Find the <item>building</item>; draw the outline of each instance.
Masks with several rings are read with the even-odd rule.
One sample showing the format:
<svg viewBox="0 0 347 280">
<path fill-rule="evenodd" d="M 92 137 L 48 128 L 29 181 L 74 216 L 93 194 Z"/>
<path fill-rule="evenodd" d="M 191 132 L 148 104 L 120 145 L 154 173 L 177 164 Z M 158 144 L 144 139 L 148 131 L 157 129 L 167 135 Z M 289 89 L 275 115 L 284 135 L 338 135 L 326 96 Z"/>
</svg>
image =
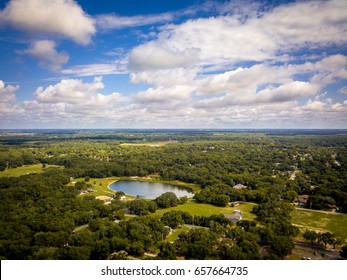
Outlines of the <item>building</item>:
<svg viewBox="0 0 347 280">
<path fill-rule="evenodd" d="M 224 214 L 224 216 L 234 224 L 236 224 L 238 222 L 242 220 L 242 212 L 239 210 L 234 210 L 232 214 Z"/>
<path fill-rule="evenodd" d="M 238 190 L 245 188 L 246 188 L 248 187 L 240 183 L 236 184 L 238 185 L 233 186 L 233 189 Z"/>
</svg>

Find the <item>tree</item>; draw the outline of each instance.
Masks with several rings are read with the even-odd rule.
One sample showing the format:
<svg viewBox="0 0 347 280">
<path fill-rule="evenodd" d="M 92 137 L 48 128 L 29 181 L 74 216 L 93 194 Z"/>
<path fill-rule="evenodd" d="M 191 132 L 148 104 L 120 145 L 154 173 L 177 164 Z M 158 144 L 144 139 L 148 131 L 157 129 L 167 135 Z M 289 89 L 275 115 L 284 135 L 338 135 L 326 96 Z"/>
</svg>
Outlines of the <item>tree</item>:
<svg viewBox="0 0 347 280">
<path fill-rule="evenodd" d="M 156 206 L 155 202 L 151 201 L 147 201 L 143 199 L 135 199 L 137 200 L 129 201 L 127 204 L 128 209 L 131 214 L 140 215 L 146 215 L 150 213 L 151 212 L 155 212 L 156 208 Z"/>
<path fill-rule="evenodd" d="M 184 220 L 183 222 L 182 213 L 179 211 L 171 211 L 164 213 L 164 214 L 161 219 L 162 222 L 166 225 L 172 228 L 176 228 L 181 224 L 183 224 Z"/>
<path fill-rule="evenodd" d="M 176 250 L 174 245 L 168 242 L 164 242 L 159 246 L 160 251 L 158 255 L 161 259 L 168 260 L 176 260 Z"/>
<path fill-rule="evenodd" d="M 318 233 L 314 231 L 308 230 L 306 230 L 303 235 L 303 238 L 308 241 L 313 245 L 316 240 L 317 242 L 318 237 Z"/>
<path fill-rule="evenodd" d="M 227 195 L 223 194 L 219 194 L 214 197 L 214 202 L 213 204 L 217 206 L 223 207 L 227 206 L 227 205 L 230 200 L 230 199 Z"/>
<path fill-rule="evenodd" d="M 297 192 L 296 192 L 292 190 L 287 190 L 289 191 L 284 192 L 282 196 L 283 199 L 288 202 L 293 202 L 295 198 L 299 197 L 298 196 Z"/>
<path fill-rule="evenodd" d="M 177 206 L 179 202 L 180 202 L 175 193 L 171 192 L 167 192 L 165 193 L 164 193 L 155 199 L 155 201 L 160 208 L 167 208 Z"/>
<path fill-rule="evenodd" d="M 323 243 L 325 248 L 326 248 L 328 244 L 332 244 L 334 243 L 334 239 L 335 239 L 333 234 L 330 232 L 326 232 L 318 234 L 318 241 Z"/>
<path fill-rule="evenodd" d="M 285 257 L 285 256 L 289 255 L 294 248 L 295 247 L 294 243 L 290 237 L 286 236 L 280 236 L 274 235 L 272 238 L 270 247 L 272 252 L 273 252 L 278 256 L 281 258 Z"/>
</svg>

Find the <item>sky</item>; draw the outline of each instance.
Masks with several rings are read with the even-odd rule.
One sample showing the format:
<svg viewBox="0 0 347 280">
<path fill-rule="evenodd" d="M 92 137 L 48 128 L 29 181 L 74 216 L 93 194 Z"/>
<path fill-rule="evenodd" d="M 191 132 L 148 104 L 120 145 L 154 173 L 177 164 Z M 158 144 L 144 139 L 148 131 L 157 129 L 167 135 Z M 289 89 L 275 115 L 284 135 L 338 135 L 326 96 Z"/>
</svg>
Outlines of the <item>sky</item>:
<svg viewBox="0 0 347 280">
<path fill-rule="evenodd" d="M 219 1 L 193 0 L 126 0 L 0 0 L 0 129 L 47 128 L 168 128 L 202 129 L 274 128 L 347 128 L 347 0 L 263 1 L 241 0 Z"/>
</svg>

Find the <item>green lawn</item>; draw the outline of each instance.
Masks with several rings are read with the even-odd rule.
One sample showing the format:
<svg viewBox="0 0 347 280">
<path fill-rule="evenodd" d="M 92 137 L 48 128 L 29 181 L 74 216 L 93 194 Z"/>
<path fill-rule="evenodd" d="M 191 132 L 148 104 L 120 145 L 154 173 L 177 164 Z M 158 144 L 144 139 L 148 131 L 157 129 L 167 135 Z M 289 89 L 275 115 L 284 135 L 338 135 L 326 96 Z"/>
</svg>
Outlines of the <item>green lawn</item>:
<svg viewBox="0 0 347 280">
<path fill-rule="evenodd" d="M 182 232 L 186 232 L 190 230 L 189 227 L 184 226 L 179 228 L 178 228 L 171 233 L 165 240 L 169 242 L 172 242 L 178 239 L 179 234 Z"/>
<path fill-rule="evenodd" d="M 117 193 L 108 188 L 109 185 L 113 182 L 118 180 L 120 178 L 114 177 L 110 177 L 106 178 L 93 178 L 88 181 L 87 184 L 89 184 L 91 189 L 95 191 L 84 195 L 101 196 L 111 196 Z M 74 182 L 83 181 L 84 181 L 84 178 L 78 178 L 74 179 Z M 73 184 L 70 181 L 69 185 Z"/>
<path fill-rule="evenodd" d="M 295 210 L 292 214 L 292 223 L 300 228 L 301 232 L 308 230 L 314 230 L 318 232 L 323 232 L 328 231 L 334 233 L 336 237 L 341 238 L 347 244 L 347 215 L 345 214 L 324 213 L 305 210 Z"/>
<path fill-rule="evenodd" d="M 243 219 L 252 220 L 256 217 L 252 214 L 250 212 L 254 206 L 254 204 L 250 203 L 239 204 L 238 206 L 234 207 L 226 206 L 228 207 L 219 207 L 208 204 L 194 202 L 196 201 L 191 200 L 186 203 L 182 205 L 179 205 L 176 207 L 169 208 L 156 211 L 155 215 L 162 215 L 166 212 L 175 210 L 177 211 L 181 211 L 190 213 L 191 215 L 208 216 L 222 214 L 231 214 L 235 210 L 241 210 L 243 215 Z"/>
<path fill-rule="evenodd" d="M 292 213 L 292 223 L 300 228 L 301 232 L 303 232 L 308 229 L 317 231 L 318 232 L 323 232 L 328 231 L 333 233 L 336 237 L 341 238 L 344 243 L 347 243 L 347 215 L 343 214 L 326 213 L 304 210 L 294 210 Z M 243 215 L 243 219 L 252 220 L 256 217 L 251 212 L 251 211 L 255 204 L 249 203 L 241 204 L 235 207 L 219 207 L 207 204 L 202 204 L 198 203 L 193 200 L 191 200 L 184 204 L 170 208 L 158 210 L 154 215 L 162 215 L 166 212 L 174 210 L 187 212 L 193 215 L 208 216 L 218 214 L 229 214 L 236 210 L 241 210 Z"/>
<path fill-rule="evenodd" d="M 33 173 L 41 173 L 52 168 L 63 168 L 62 166 L 52 165 L 46 165 L 46 167 L 44 169 L 42 164 L 35 164 L 33 165 L 24 165 L 20 167 L 7 169 L 3 171 L 0 172 L 0 177 L 17 177 L 28 174 Z"/>
<path fill-rule="evenodd" d="M 139 146 L 156 147 L 162 147 L 166 145 L 175 143 L 176 142 L 166 141 L 162 141 L 160 142 L 146 142 L 128 143 L 124 143 L 120 144 L 120 146 L 127 147 L 135 146 Z"/>
</svg>

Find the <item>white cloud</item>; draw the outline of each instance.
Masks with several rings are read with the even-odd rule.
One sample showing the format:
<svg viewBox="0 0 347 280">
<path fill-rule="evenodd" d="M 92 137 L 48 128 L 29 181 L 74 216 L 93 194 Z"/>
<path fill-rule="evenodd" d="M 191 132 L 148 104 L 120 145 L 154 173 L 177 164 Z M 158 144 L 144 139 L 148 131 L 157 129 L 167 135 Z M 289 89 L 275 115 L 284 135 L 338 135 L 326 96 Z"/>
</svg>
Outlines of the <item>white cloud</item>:
<svg viewBox="0 0 347 280">
<path fill-rule="evenodd" d="M 347 86 L 345 86 L 343 87 L 337 91 L 342 94 L 347 94 Z"/>
<path fill-rule="evenodd" d="M 161 13 L 163 14 L 151 15 L 144 15 L 129 17 L 116 15 L 114 14 L 109 14 L 99 15 L 95 18 L 98 26 L 103 29 L 120 29 L 130 27 L 135 27 L 154 24 L 167 22 L 172 21 L 174 17 L 172 13 Z"/>
<path fill-rule="evenodd" d="M 259 19 L 253 19 L 254 24 L 259 24 L 263 31 L 273 38 L 281 49 L 295 49 L 305 47 L 314 47 L 328 45 L 333 42 L 337 44 L 341 45 L 347 42 L 346 35 L 347 31 L 345 27 L 347 22 L 347 2 L 339 0 L 320 0 L 316 1 L 310 1 L 296 2 L 291 4 L 279 6 Z"/>
<path fill-rule="evenodd" d="M 40 66 L 49 70 L 53 72 L 59 72 L 63 65 L 67 63 L 69 59 L 69 55 L 65 52 L 57 52 L 56 47 L 56 43 L 51 40 L 42 40 L 33 42 L 29 48 L 18 52 L 20 54 L 24 54 L 32 56 L 40 61 Z"/>
<path fill-rule="evenodd" d="M 149 88 L 148 90 L 141 92 L 137 93 L 134 98 L 138 101 L 145 103 L 177 103 L 177 101 L 186 101 L 190 97 L 192 92 L 194 88 L 188 86 L 176 85 L 178 86 L 167 87 Z"/>
<path fill-rule="evenodd" d="M 93 83 L 85 83 L 81 80 L 71 79 L 65 79 L 54 85 L 49 86 L 44 89 L 43 87 L 39 87 L 34 94 L 36 100 L 42 103 L 66 103 L 75 104 L 89 102 L 94 99 L 100 98 L 99 102 L 102 100 L 101 95 L 99 96 L 97 92 L 105 87 L 100 76 L 93 79 Z"/>
<path fill-rule="evenodd" d="M 71 0 L 11 0 L 6 6 L 4 10 L 0 11 L 0 15 L 1 21 L 9 24 L 17 28 L 27 31 L 31 33 L 34 32 L 57 35 L 69 38 L 79 44 L 86 45 L 90 43 L 92 37 L 96 32 L 94 19 L 87 15 L 75 1 Z"/>
<path fill-rule="evenodd" d="M 106 95 L 99 92 L 105 87 L 101 77 L 96 77 L 92 82 L 88 83 L 74 79 L 66 79 L 62 80 L 56 84 L 45 87 L 47 88 L 40 87 L 35 91 L 33 100 L 27 100 L 10 104 L 10 110 L 4 113 L 4 117 L 0 124 L 4 125 L 7 122 L 12 122 L 12 127 L 18 125 L 36 127 L 37 125 L 51 127 L 87 127 L 91 125 L 98 126 L 99 121 L 101 125 L 105 120 L 115 119 L 119 119 L 119 113 L 128 101 L 126 98 L 115 92 Z"/>
<path fill-rule="evenodd" d="M 88 82 L 84 79 L 64 79 L 49 86 L 37 88 L 32 100 L 20 102 L 14 97 L 18 87 L 6 86 L 0 83 L 0 112 L 2 116 L 0 123 L 11 122 L 15 124 L 31 123 L 32 127 L 43 123 L 50 127 L 181 127 L 230 128 L 234 127 L 267 128 L 328 127 L 345 128 L 347 121 L 347 102 L 343 96 L 335 93 L 347 94 L 347 90 L 343 82 L 347 80 L 347 57 L 341 54 L 329 55 L 336 45 L 340 51 L 347 42 L 347 15 L 347 1 L 298 1 L 269 9 L 256 2 L 244 6 L 231 2 L 217 9 L 219 4 L 210 2 L 211 6 L 223 14 L 216 17 L 193 19 L 177 25 L 165 25 L 157 29 L 160 33 L 150 38 L 156 38 L 134 48 L 128 55 L 122 47 L 106 53 L 102 47 L 103 55 L 112 55 L 115 60 L 92 64 L 69 66 L 61 70 L 69 58 L 66 53 L 58 51 L 54 41 L 40 40 L 21 52 L 39 59 L 41 65 L 66 75 L 89 76 L 129 73 L 131 83 L 149 88 L 127 95 L 115 92 L 105 95 L 105 84 L 99 76 Z M 116 29 L 161 23 L 172 20 L 172 13 L 158 15 L 126 17 L 112 15 L 102 15 L 96 18 L 99 29 Z M 60 33 L 46 27 L 46 32 L 58 34 L 70 38 L 79 43 L 87 44 L 95 32 L 89 32 L 86 40 L 81 41 L 61 29 Z M 29 1 L 30 5 L 21 0 L 12 0 L 1 14 L 9 22 L 10 7 L 16 2 L 29 6 L 40 1 Z M 53 7 L 57 3 L 77 3 L 70 1 L 55 0 Z M 42 30 L 28 26 L 27 30 L 41 32 Z M 19 28 L 19 23 L 11 22 Z M 84 16 L 89 17 L 80 10 Z"/>
<path fill-rule="evenodd" d="M 163 27 L 156 40 L 144 44 L 135 48 L 130 55 L 130 63 L 142 69 L 151 68 L 159 68 L 182 67 L 187 66 L 195 62 L 205 66 L 218 64 L 222 65 L 245 61 L 263 61 L 276 58 L 287 51 L 321 47 L 333 44 L 341 46 L 347 43 L 347 31 L 345 27 L 347 23 L 347 5 L 346 1 L 313 1 L 297 2 L 277 7 L 270 11 L 259 13 L 250 13 L 250 16 L 236 14 L 190 20 L 178 25 L 168 25 Z M 177 62 L 176 55 L 189 49 L 196 50 L 193 62 L 189 60 Z M 179 57 L 184 60 L 184 56 Z M 165 61 L 161 59 L 167 57 Z M 244 12 L 241 8 L 240 12 Z"/>
<path fill-rule="evenodd" d="M 5 115 L 11 113 L 15 113 L 15 111 L 16 111 L 14 107 L 17 100 L 16 97 L 15 92 L 19 90 L 19 85 L 15 86 L 9 85 L 5 86 L 5 84 L 1 79 L 0 82 L 0 115 L 3 119 Z"/>
<path fill-rule="evenodd" d="M 139 72 L 131 73 L 130 78 L 131 82 L 135 84 L 140 83 L 145 83 L 153 85 L 156 87 L 169 87 L 177 85 L 186 85 L 190 86 L 194 85 L 196 79 L 198 74 L 198 68 L 176 68 L 172 69 L 164 69 L 143 71 Z"/>
<path fill-rule="evenodd" d="M 10 103 L 15 101 L 16 99 L 15 92 L 19 90 L 19 86 L 18 85 L 16 86 L 9 85 L 5 86 L 5 84 L 1 79 L 0 81 L 0 103 Z"/>
<path fill-rule="evenodd" d="M 128 71 L 125 63 L 121 61 L 117 61 L 113 63 L 92 64 L 82 65 L 78 65 L 65 69 L 61 71 L 62 73 L 67 75 L 86 76 L 104 75 L 119 74 L 124 74 L 128 73 Z"/>
<path fill-rule="evenodd" d="M 129 58 L 129 65 L 130 69 L 135 70 L 144 70 L 161 68 L 165 69 L 168 68 L 183 67 L 193 65 L 198 62 L 199 48 L 192 48 L 188 47 L 181 50 L 175 50 L 171 48 L 166 48 L 161 46 L 154 42 L 150 42 L 146 44 L 138 46 L 131 51 Z"/>
<path fill-rule="evenodd" d="M 311 84 L 307 82 L 297 81 L 292 81 L 294 82 L 287 83 L 274 88 L 273 87 L 267 88 L 258 92 L 253 102 L 261 103 L 262 102 L 282 102 L 294 100 L 303 97 L 311 96 L 317 94 L 319 89 L 316 85 Z"/>
</svg>

